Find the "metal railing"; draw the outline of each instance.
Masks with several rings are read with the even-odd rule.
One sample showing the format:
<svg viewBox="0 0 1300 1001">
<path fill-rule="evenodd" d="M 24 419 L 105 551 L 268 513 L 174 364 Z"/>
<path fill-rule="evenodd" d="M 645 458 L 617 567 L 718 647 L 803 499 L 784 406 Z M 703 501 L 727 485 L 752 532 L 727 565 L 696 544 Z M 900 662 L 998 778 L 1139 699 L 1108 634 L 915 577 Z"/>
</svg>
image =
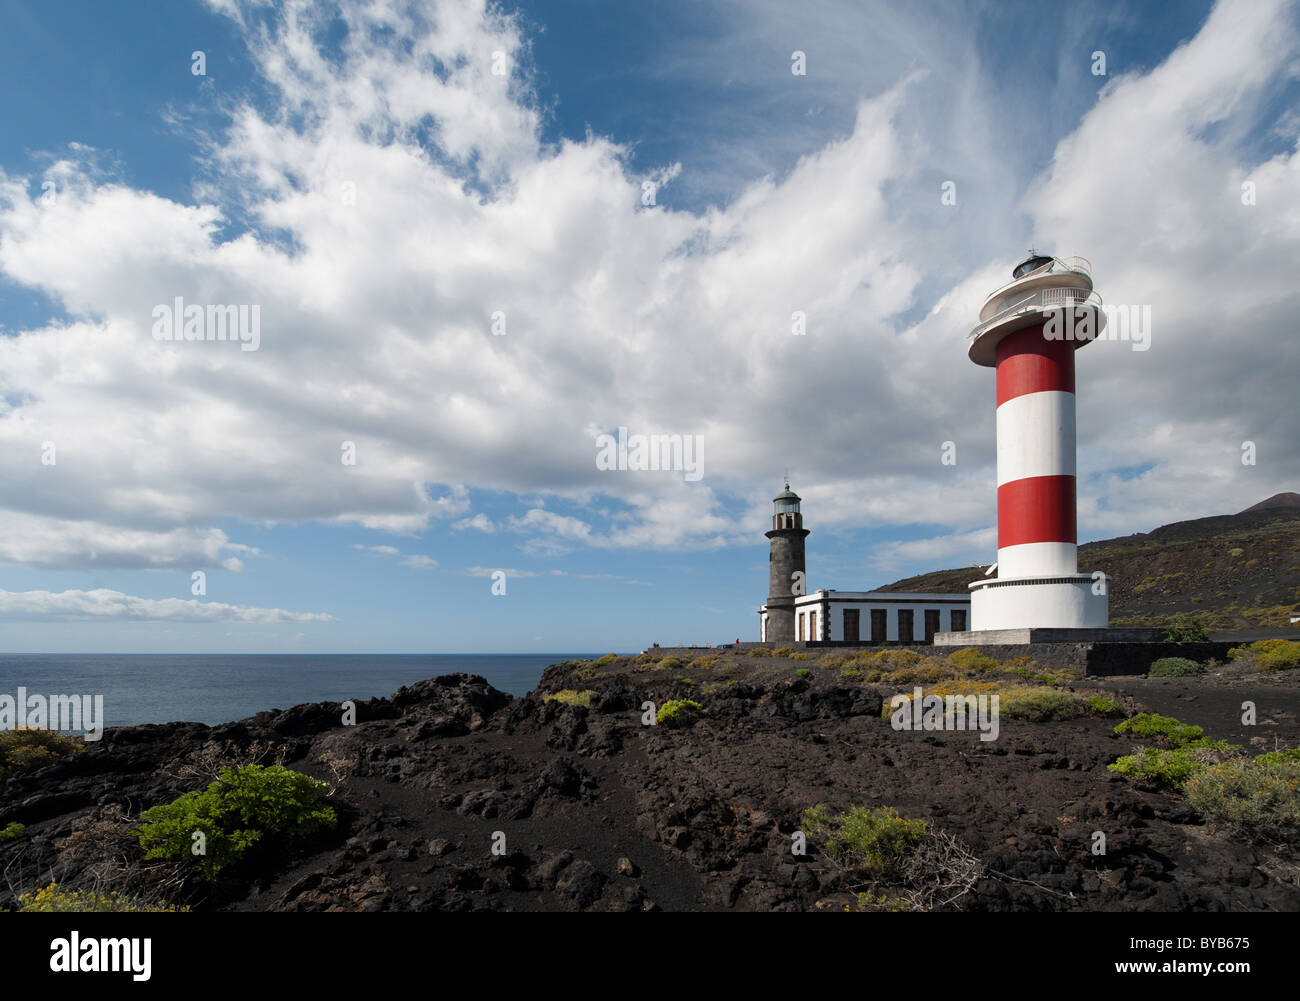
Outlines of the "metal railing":
<svg viewBox="0 0 1300 1001">
<path fill-rule="evenodd" d="M 1099 293 L 1078 287 L 1055 287 L 1034 290 L 973 328 L 967 339 L 973 341 L 989 329 L 1013 315 L 1048 308 L 1056 308 L 1089 306 L 1101 309 L 1102 299 Z"/>
</svg>

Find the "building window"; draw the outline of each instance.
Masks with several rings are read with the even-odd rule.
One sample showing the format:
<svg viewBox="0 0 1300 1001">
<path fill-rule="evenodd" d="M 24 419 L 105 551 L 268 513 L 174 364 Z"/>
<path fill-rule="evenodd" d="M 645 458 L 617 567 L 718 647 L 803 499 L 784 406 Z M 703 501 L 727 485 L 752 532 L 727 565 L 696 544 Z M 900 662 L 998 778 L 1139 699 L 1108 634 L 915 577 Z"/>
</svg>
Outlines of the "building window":
<svg viewBox="0 0 1300 1001">
<path fill-rule="evenodd" d="M 871 643 L 876 644 L 884 644 L 887 640 L 887 609 L 871 609 Z"/>
<path fill-rule="evenodd" d="M 914 641 L 914 614 L 912 609 L 898 609 L 898 641 L 901 643 L 909 643 Z"/>
<path fill-rule="evenodd" d="M 965 631 L 967 627 L 966 622 L 966 610 L 952 610 L 951 615 L 951 631 Z"/>
<path fill-rule="evenodd" d="M 934 636 L 940 629 L 940 622 L 941 610 L 937 609 L 926 609 L 924 613 L 925 642 L 932 643 Z"/>
</svg>

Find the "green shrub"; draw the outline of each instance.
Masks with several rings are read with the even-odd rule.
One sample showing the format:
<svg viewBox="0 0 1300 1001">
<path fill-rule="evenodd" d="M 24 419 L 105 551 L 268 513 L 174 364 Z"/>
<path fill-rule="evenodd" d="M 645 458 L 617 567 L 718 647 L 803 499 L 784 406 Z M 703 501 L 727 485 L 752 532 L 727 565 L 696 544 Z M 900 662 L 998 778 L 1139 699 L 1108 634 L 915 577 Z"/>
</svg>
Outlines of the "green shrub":
<svg viewBox="0 0 1300 1001">
<path fill-rule="evenodd" d="M 1134 755 L 1123 756 L 1108 766 L 1109 770 L 1132 777 L 1146 779 L 1171 788 L 1180 788 L 1189 777 L 1207 766 L 1193 750 L 1189 748 L 1164 749 L 1147 747 L 1141 749 Z"/>
<path fill-rule="evenodd" d="M 656 669 L 677 669 L 683 667 L 686 663 L 685 659 L 679 656 L 673 655 L 668 655 L 659 660 Z"/>
<path fill-rule="evenodd" d="M 818 845 L 841 867 L 861 871 L 878 878 L 896 874 L 907 857 L 929 834 L 929 826 L 926 820 L 901 818 L 892 807 L 867 808 L 856 806 L 833 818 L 824 806 L 820 804 L 804 811 L 801 820 L 801 828 L 808 839 Z"/>
<path fill-rule="evenodd" d="M 0 781 L 20 772 L 31 771 L 49 764 L 62 757 L 85 749 L 85 740 L 52 730 L 29 728 L 16 728 L 11 730 L 0 731 Z"/>
<path fill-rule="evenodd" d="M 699 703 L 689 700 L 667 700 L 658 710 L 656 717 L 657 725 L 678 726 L 683 726 L 688 724 L 702 708 Z"/>
<path fill-rule="evenodd" d="M 1201 675 L 1205 672 L 1205 668 L 1195 661 L 1180 657 L 1166 657 L 1156 660 L 1150 667 L 1147 674 L 1151 677 L 1181 677 Z"/>
<path fill-rule="evenodd" d="M 1124 707 L 1114 699 L 1107 696 L 1093 695 L 1088 698 L 1086 704 L 1090 714 L 1103 718 L 1124 715 Z"/>
<path fill-rule="evenodd" d="M 1179 613 L 1166 626 L 1162 638 L 1164 642 L 1205 642 L 1208 638 L 1208 630 L 1201 620 Z"/>
<path fill-rule="evenodd" d="M 1172 748 L 1182 747 L 1204 736 L 1202 727 L 1183 724 L 1173 718 L 1152 714 L 1142 713 L 1120 723 L 1113 729 L 1116 734 L 1128 734 L 1140 739 L 1156 740 L 1164 746 Z"/>
<path fill-rule="evenodd" d="M 771 656 L 776 657 L 789 658 L 793 658 L 796 652 L 793 648 L 778 648 L 771 651 Z"/>
<path fill-rule="evenodd" d="M 965 675 L 981 675 L 997 669 L 1001 666 L 999 662 L 980 650 L 968 647 L 960 649 L 948 655 L 948 659 Z"/>
<path fill-rule="evenodd" d="M 1228 652 L 1229 660 L 1242 661 L 1261 673 L 1268 673 L 1300 667 L 1300 644 L 1279 638 L 1258 641 L 1242 647 L 1231 648 Z"/>
<path fill-rule="evenodd" d="M 1245 758 L 1227 760 L 1208 767 L 1188 777 L 1183 790 L 1189 803 L 1209 820 L 1239 836 L 1261 840 L 1288 840 L 1300 831 L 1300 759 L 1274 758 L 1260 763 L 1267 756 L 1263 755 L 1253 761 Z"/>
<path fill-rule="evenodd" d="M 849 680 L 857 680 L 863 678 L 863 673 L 859 670 L 851 668 L 842 672 L 842 677 Z"/>
<path fill-rule="evenodd" d="M 326 782 L 277 766 L 247 765 L 237 769 L 226 768 L 204 791 L 191 791 L 168 805 L 154 807 L 142 813 L 143 824 L 135 830 L 147 858 L 198 859 L 195 866 L 204 877 L 212 880 L 229 864 L 237 861 L 255 844 L 264 839 L 295 840 L 334 826 L 338 820 L 333 809 L 322 801 Z M 194 856 L 190 853 L 196 830 L 206 837 L 206 854 Z"/>
<path fill-rule="evenodd" d="M 544 701 L 557 701 L 565 705 L 580 706 L 586 708 L 590 708 L 591 696 L 595 694 L 594 690 L 581 690 L 565 689 L 546 696 Z"/>
<path fill-rule="evenodd" d="M 608 653 L 595 661 L 593 667 L 602 667 L 612 663 L 618 659 L 618 655 L 614 653 Z"/>
<path fill-rule="evenodd" d="M 801 678 L 806 678 L 810 677 L 812 673 L 810 669 L 806 668 L 800 668 L 796 670 L 796 675 Z"/>
<path fill-rule="evenodd" d="M 188 906 L 177 907 L 164 904 L 140 902 L 125 894 L 61 889 L 57 884 L 52 883 L 32 894 L 25 894 L 19 897 L 19 911 L 33 913 L 98 912 L 134 913 L 143 912 L 162 912 L 177 913 L 190 911 Z"/>
<path fill-rule="evenodd" d="M 18 839 L 22 835 L 25 830 L 25 825 L 17 822 L 12 822 L 0 830 L 0 845 Z"/>
</svg>

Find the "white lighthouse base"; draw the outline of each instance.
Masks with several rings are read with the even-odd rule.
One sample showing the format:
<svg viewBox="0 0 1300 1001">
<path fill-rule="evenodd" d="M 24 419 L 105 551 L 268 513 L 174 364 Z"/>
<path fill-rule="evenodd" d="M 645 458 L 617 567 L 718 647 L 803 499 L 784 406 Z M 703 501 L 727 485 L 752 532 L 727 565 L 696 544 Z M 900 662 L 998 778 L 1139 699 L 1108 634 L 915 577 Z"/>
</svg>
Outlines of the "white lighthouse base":
<svg viewBox="0 0 1300 1001">
<path fill-rule="evenodd" d="M 1007 578 L 997 578 L 971 583 L 971 631 L 1019 629 L 1105 629 L 1108 625 L 1108 596 L 1105 590 L 1105 578 L 1084 574 Z M 1094 593 L 1100 583 L 1102 594 Z"/>
</svg>

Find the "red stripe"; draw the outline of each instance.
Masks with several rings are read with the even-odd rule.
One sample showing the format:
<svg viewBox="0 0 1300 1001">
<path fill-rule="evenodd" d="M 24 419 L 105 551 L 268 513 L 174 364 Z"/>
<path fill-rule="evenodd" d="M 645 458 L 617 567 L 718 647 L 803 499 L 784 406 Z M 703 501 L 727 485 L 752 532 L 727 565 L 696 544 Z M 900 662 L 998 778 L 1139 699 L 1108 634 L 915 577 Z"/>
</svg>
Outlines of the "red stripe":
<svg viewBox="0 0 1300 1001">
<path fill-rule="evenodd" d="M 1041 542 L 1076 542 L 1076 478 L 1070 474 L 1024 478 L 1006 483 L 998 488 L 998 547 Z"/>
<path fill-rule="evenodd" d="M 1063 340 L 1049 340 L 1044 337 L 1040 327 L 1031 327 L 1008 335 L 996 346 L 996 381 L 997 405 L 1026 394 L 1045 391 L 1075 392 L 1074 365 L 1074 342 Z"/>
</svg>

